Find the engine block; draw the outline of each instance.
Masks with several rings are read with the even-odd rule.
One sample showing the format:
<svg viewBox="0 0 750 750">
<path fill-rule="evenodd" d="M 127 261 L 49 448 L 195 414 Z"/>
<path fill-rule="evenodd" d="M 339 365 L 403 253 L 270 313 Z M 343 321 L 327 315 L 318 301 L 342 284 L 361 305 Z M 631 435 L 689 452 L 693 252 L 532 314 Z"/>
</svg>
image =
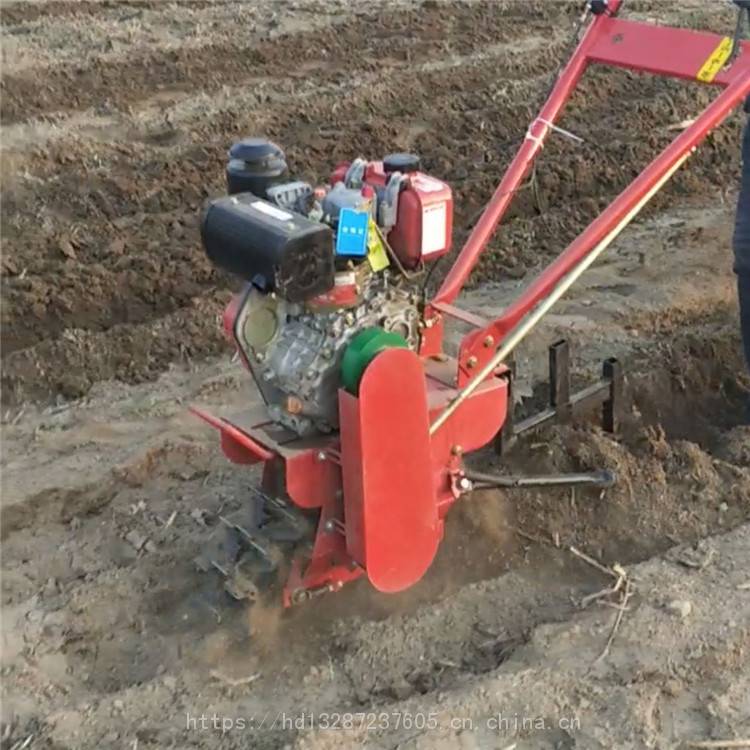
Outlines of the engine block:
<svg viewBox="0 0 750 750">
<path fill-rule="evenodd" d="M 301 436 L 338 429 L 337 394 L 340 383 L 341 360 L 346 347 L 357 332 L 372 326 L 397 333 L 404 338 L 410 348 L 416 348 L 418 341 L 418 295 L 392 273 L 369 274 L 360 290 L 359 301 L 355 306 L 325 310 L 316 310 L 304 305 L 289 303 L 275 295 L 265 295 L 252 287 L 248 290 L 235 323 L 235 338 L 245 354 L 248 365 L 266 402 L 270 418 Z"/>
<path fill-rule="evenodd" d="M 232 146 L 226 171 L 228 194 L 209 202 L 201 226 L 202 240 L 211 262 L 243 279 L 246 290 L 227 307 L 225 323 L 267 406 L 269 419 L 302 437 L 338 430 L 338 389 L 356 392 L 361 374 L 377 352 L 388 347 L 419 348 L 422 285 L 427 265 L 450 250 L 452 222 L 452 194 L 449 185 L 420 171 L 420 159 L 413 154 L 395 153 L 373 162 L 360 158 L 336 166 L 328 183 L 314 187 L 300 180 L 290 180 L 284 152 L 274 143 L 261 138 L 247 138 Z"/>
</svg>

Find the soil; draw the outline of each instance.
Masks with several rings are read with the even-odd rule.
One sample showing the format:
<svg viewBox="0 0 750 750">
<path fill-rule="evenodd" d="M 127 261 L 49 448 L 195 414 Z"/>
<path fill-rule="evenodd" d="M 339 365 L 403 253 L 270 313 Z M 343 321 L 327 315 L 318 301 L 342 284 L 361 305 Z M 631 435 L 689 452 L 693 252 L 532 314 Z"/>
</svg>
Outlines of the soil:
<svg viewBox="0 0 750 750">
<path fill-rule="evenodd" d="M 729 246 L 742 117 L 735 115 L 715 133 L 518 352 L 517 410 L 525 414 L 545 402 L 546 345 L 563 335 L 570 340 L 576 384 L 598 376 L 603 358 L 617 356 L 627 372 L 626 413 L 615 435 L 604 432 L 594 418 L 539 431 L 519 441 L 502 459 L 487 448 L 469 459 L 481 470 L 541 473 L 609 468 L 619 480 L 610 491 L 476 491 L 452 511 L 436 564 L 418 585 L 401 595 L 384 597 L 359 580 L 337 594 L 288 611 L 230 605 L 192 565 L 217 514 L 241 506 L 256 475 L 225 463 L 212 433 L 186 412 L 190 402 L 227 414 L 256 397 L 218 327 L 233 282 L 213 269 L 200 248 L 197 217 L 204 200 L 223 191 L 223 163 L 228 145 L 242 135 L 264 134 L 284 145 L 295 175 L 321 180 L 338 160 L 405 149 L 420 152 L 426 169 L 454 185 L 458 248 L 522 138 L 567 48 L 580 2 L 200 2 L 43 0 L 3 3 L 1 136 L 2 316 L 2 747 L 17 748 L 405 748 L 677 748 L 690 741 L 750 737 L 750 689 L 750 428 L 741 423 L 750 383 L 741 363 Z M 711 96 L 704 88 L 598 69 L 587 76 L 561 124 L 585 142 L 555 136 L 472 278 L 461 304 L 488 316 L 497 311 L 584 227 Z M 731 7 L 640 0 L 625 3 L 628 16 L 729 33 L 733 26 Z M 623 565 L 633 593 L 624 612 L 586 598 L 613 581 L 570 551 L 572 546 L 608 566 Z M 608 653 L 604 649 L 617 616 L 622 619 Z"/>
</svg>

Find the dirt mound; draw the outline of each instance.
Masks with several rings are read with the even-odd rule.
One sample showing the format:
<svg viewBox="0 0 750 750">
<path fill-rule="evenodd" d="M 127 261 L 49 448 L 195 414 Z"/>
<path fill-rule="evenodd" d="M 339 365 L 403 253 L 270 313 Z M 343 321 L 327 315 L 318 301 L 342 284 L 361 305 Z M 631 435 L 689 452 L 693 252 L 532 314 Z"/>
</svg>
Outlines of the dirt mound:
<svg viewBox="0 0 750 750">
<path fill-rule="evenodd" d="M 549 429 L 520 441 L 500 466 L 488 451 L 472 457 L 485 471 L 538 472 L 612 468 L 619 483 L 608 491 L 482 492 L 462 500 L 448 517 L 445 539 L 430 573 L 415 588 L 394 597 L 377 594 L 362 580 L 324 602 L 283 613 L 271 607 L 258 622 L 241 607 L 229 607 L 218 581 L 192 569 L 213 520 L 246 502 L 248 474 L 227 468 L 210 433 L 179 417 L 182 401 L 239 406 L 247 395 L 225 371 L 172 374 L 161 383 L 105 390 L 77 408 L 23 417 L 13 429 L 13 461 L 4 473 L 5 488 L 24 488 L 23 446 L 40 437 L 34 461 L 45 461 L 46 486 L 10 507 L 3 517 L 3 591 L 6 683 L 5 720 L 13 737 L 39 736 L 77 747 L 107 746 L 132 728 L 140 744 L 242 747 L 246 740 L 234 720 L 260 718 L 272 709 L 298 718 L 303 703 L 307 712 L 398 712 L 424 705 L 436 711 L 477 717 L 494 704 L 478 696 L 488 685 L 504 694 L 543 684 L 568 697 L 573 678 L 564 664 L 572 656 L 592 664 L 603 648 L 611 623 L 609 610 L 577 614 L 577 602 L 607 585 L 600 573 L 569 554 L 571 544 L 607 564 L 631 565 L 678 544 L 664 562 L 633 570 L 639 595 L 603 672 L 620 670 L 648 690 L 672 690 L 663 670 L 640 674 L 653 655 L 633 636 L 647 620 L 663 634 L 682 621 L 668 606 L 687 599 L 698 613 L 685 626 L 704 628 L 704 585 L 686 580 L 706 570 L 711 587 L 723 576 L 731 588 L 742 582 L 730 548 L 701 539 L 739 526 L 750 518 L 750 468 L 743 454 L 745 428 L 735 426 L 743 385 L 737 375 L 739 348 L 734 331 L 696 324 L 667 351 L 651 350 L 646 370 L 629 369 L 631 405 L 617 437 L 586 423 Z M 698 661 L 688 659 L 680 678 L 688 686 L 701 675 L 741 669 L 737 656 L 747 635 L 722 619 L 697 635 L 708 644 Z M 278 748 L 294 739 L 323 748 L 312 724 L 275 724 L 272 719 L 252 736 L 259 747 Z M 185 716 L 216 713 L 234 721 L 221 735 L 189 725 Z M 674 633 L 664 648 L 676 659 L 685 659 Z M 557 716 L 541 697 L 525 709 Z M 601 725 L 592 719 L 573 736 L 587 736 Z M 685 399 L 691 399 L 693 421 L 683 420 Z M 570 715 L 589 716 L 587 707 L 574 703 Z M 636 711 L 637 693 L 622 689 Z"/>
<path fill-rule="evenodd" d="M 192 509 L 212 514 L 242 501 L 244 476 L 227 472 L 212 450 L 186 451 L 173 444 L 150 468 L 136 467 L 113 486 L 101 487 L 102 502 L 68 507 L 63 524 L 45 522 L 44 533 L 20 526 L 4 541 L 4 620 L 16 633 L 4 649 L 7 684 L 14 687 L 3 703 L 13 738 L 36 735 L 84 748 L 111 744 L 131 728 L 140 743 L 241 747 L 247 742 L 237 718 L 260 720 L 268 710 L 299 718 L 301 701 L 316 716 L 335 711 L 382 713 L 433 710 L 444 716 L 513 715 L 516 702 L 490 696 L 531 691 L 528 706 L 518 714 L 589 716 L 588 703 L 547 704 L 547 693 L 570 700 L 573 681 L 603 696 L 597 681 L 614 670 L 668 702 L 707 675 L 740 675 L 741 616 L 733 609 L 706 630 L 713 599 L 742 583 L 743 562 L 731 550 L 747 549 L 746 540 L 732 545 L 716 540 L 693 549 L 691 543 L 719 530 L 730 529 L 750 516 L 750 468 L 713 455 L 694 442 L 673 439 L 657 426 L 643 426 L 621 441 L 581 425 L 543 433 L 532 445 L 519 446 L 505 467 L 515 471 L 528 461 L 540 470 L 607 466 L 618 471 L 620 485 L 603 496 L 588 492 L 554 495 L 524 492 L 508 498 L 485 492 L 464 500 L 448 520 L 448 534 L 435 567 L 421 584 L 405 595 L 386 598 L 359 584 L 345 589 L 324 607 L 312 606 L 282 615 L 272 609 L 257 628 L 248 627 L 245 613 L 215 599 L 215 582 L 192 572 L 190 561 L 207 533 Z M 606 579 L 566 551 L 572 543 L 604 562 L 624 563 L 637 582 L 637 594 L 607 664 L 584 674 L 564 666 L 574 655 L 580 668 L 594 663 L 604 646 L 612 622 L 608 609 L 576 614 L 576 602 L 606 585 Z M 299 735 L 300 747 L 329 747 L 311 723 L 259 727 L 253 737 L 258 747 L 279 748 Z M 215 713 L 232 719 L 231 732 L 192 727 L 185 716 Z M 634 563 L 678 542 L 688 544 L 669 553 L 669 561 L 632 569 Z M 676 684 L 660 666 L 666 657 L 686 660 Z M 658 628 L 649 643 L 665 652 L 656 660 L 639 635 L 645 626 Z M 684 656 L 681 643 L 705 641 L 699 661 Z M 693 609 L 684 624 L 668 607 L 686 599 Z M 592 717 L 572 734 L 581 738 L 602 725 Z M 623 695 L 636 712 L 639 692 L 621 687 Z M 368 739 L 392 732 L 403 740 L 399 727 L 381 726 Z M 345 748 L 359 734 L 334 734 Z M 663 732 L 643 721 L 636 732 Z M 727 715 L 712 726 L 721 735 Z M 684 730 L 704 736 L 704 726 Z M 518 736 L 538 738 L 531 728 Z M 710 578 L 694 578 L 705 568 Z"/>
</svg>

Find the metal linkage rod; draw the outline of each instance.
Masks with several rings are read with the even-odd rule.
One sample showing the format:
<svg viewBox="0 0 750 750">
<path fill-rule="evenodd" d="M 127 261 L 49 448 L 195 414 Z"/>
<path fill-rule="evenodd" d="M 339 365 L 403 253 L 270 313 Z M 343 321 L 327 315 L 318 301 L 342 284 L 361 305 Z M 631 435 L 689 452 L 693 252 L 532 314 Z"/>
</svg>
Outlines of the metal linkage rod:
<svg viewBox="0 0 750 750">
<path fill-rule="evenodd" d="M 607 469 L 595 472 L 575 473 L 552 475 L 522 476 L 494 475 L 470 471 L 465 471 L 465 477 L 471 481 L 476 489 L 493 487 L 514 488 L 587 486 L 606 488 L 612 487 L 616 482 L 616 475 Z"/>
</svg>

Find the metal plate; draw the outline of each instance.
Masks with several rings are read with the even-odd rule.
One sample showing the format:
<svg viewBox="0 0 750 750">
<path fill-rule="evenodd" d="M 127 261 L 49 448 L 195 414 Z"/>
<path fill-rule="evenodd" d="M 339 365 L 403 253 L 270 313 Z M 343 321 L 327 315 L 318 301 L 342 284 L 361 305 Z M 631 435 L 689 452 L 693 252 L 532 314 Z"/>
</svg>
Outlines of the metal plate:
<svg viewBox="0 0 750 750">
<path fill-rule="evenodd" d="M 382 592 L 396 592 L 409 587 L 420 579 L 432 562 L 442 535 L 433 480 L 425 377 L 421 360 L 414 352 L 404 349 L 388 349 L 376 356 L 367 368 L 361 380 L 358 399 L 342 390 L 339 394 L 347 550 L 362 565 L 373 586 Z"/>
</svg>

